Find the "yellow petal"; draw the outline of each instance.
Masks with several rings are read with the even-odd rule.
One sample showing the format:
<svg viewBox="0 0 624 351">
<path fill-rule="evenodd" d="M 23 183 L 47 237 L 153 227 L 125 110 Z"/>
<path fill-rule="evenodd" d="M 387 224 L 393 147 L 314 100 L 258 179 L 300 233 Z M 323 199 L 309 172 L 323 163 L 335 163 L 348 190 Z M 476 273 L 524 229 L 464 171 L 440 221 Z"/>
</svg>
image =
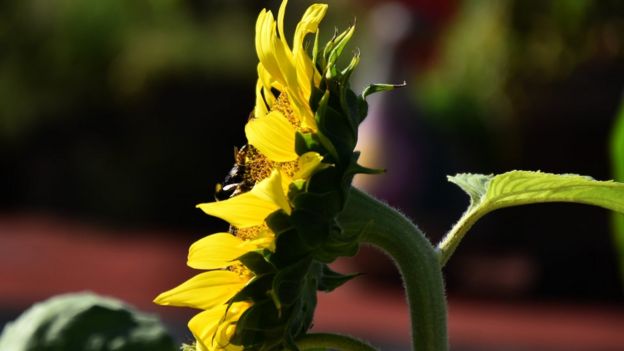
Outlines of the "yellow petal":
<svg viewBox="0 0 624 351">
<path fill-rule="evenodd" d="M 168 291 L 164 292 L 157 297 L 154 302 L 161 305 L 168 305 L 188 307 L 203 309 L 209 309 L 224 304 L 239 291 L 244 287 L 248 280 L 242 278 L 236 273 L 229 271 L 219 270 L 202 273 L 188 280 L 177 287 Z"/>
<path fill-rule="evenodd" d="M 254 109 L 254 117 L 259 118 L 260 118 L 264 116 L 268 113 L 267 103 L 266 105 L 265 99 L 263 95 L 263 86 L 261 80 L 259 79 L 256 86 L 256 101 Z"/>
<path fill-rule="evenodd" d="M 293 180 L 303 179 L 307 179 L 316 171 L 322 167 L 327 165 L 322 165 L 323 157 L 319 154 L 315 152 L 308 152 L 300 156 L 298 160 L 298 170 L 293 176 Z"/>
<path fill-rule="evenodd" d="M 256 23 L 256 50 L 260 63 L 275 80 L 285 85 L 292 84 L 296 84 L 297 79 L 293 56 L 288 45 L 277 36 L 276 27 L 276 23 L 271 12 L 263 10 L 260 14 Z"/>
<path fill-rule="evenodd" d="M 209 215 L 220 218 L 228 222 L 235 227 L 244 228 L 261 225 L 269 214 L 277 210 L 279 207 L 276 203 L 260 198 L 250 191 L 246 193 L 233 197 L 223 201 L 200 204 L 196 206 Z"/>
<path fill-rule="evenodd" d="M 196 339 L 199 346 L 205 350 L 214 351 L 235 351 L 242 350 L 242 347 L 234 345 L 229 343 L 233 333 L 224 333 L 219 331 L 224 330 L 229 330 L 234 331 L 231 327 L 236 323 L 242 314 L 249 308 L 250 304 L 246 302 L 233 303 L 228 309 L 227 306 L 220 306 L 211 310 L 202 312 L 196 315 L 189 321 L 188 326 Z"/>
<path fill-rule="evenodd" d="M 308 101 L 311 93 L 311 84 L 320 80 L 320 75 L 314 66 L 309 56 L 305 51 L 304 46 L 304 42 L 306 35 L 316 33 L 319 25 L 326 13 L 328 6 L 325 4 L 313 4 L 305 12 L 297 26 L 295 31 L 293 43 L 293 53 L 296 63 L 297 74 L 299 78 L 299 86 L 303 97 Z"/>
<path fill-rule="evenodd" d="M 312 4 L 306 11 L 302 17 L 296 28 L 293 43 L 293 51 L 296 56 L 299 52 L 303 50 L 303 42 L 307 34 L 316 33 L 319 25 L 326 13 L 328 8 L 328 4 Z"/>
<path fill-rule="evenodd" d="M 197 269 L 203 269 L 208 270 L 228 267 L 239 257 L 250 251 L 254 250 L 258 248 L 257 243 L 249 241 L 245 241 L 229 233 L 216 233 L 205 237 L 197 241 L 190 246 L 187 264 L 191 267 Z"/>
<path fill-rule="evenodd" d="M 284 21 L 285 11 L 287 6 L 288 0 L 283 0 L 278 11 L 278 15 L 277 22 L 280 38 L 285 47 L 290 51 L 290 49 L 288 46 L 288 42 L 287 44 L 286 39 L 283 27 L 284 27 Z"/>
<path fill-rule="evenodd" d="M 278 65 L 273 54 L 272 46 L 273 38 L 271 37 L 275 35 L 275 24 L 272 13 L 263 9 L 259 15 L 256 24 L 256 30 L 255 45 L 258 58 L 264 68 L 278 79 L 283 78 L 276 75 L 281 75 Z"/>
<path fill-rule="evenodd" d="M 277 170 L 273 170 L 270 176 L 258 183 L 248 192 L 233 197 L 223 201 L 200 204 L 196 206 L 208 214 L 222 219 L 227 221 L 234 226 L 240 228 L 246 228 L 263 224 L 267 216 L 280 208 L 290 214 L 291 210 L 287 199 L 281 186 L 281 175 Z"/>
<path fill-rule="evenodd" d="M 255 147 L 264 155 L 272 161 L 281 162 L 286 162 L 296 160 L 298 156 L 295 151 L 295 137 L 296 131 L 294 127 L 282 113 L 278 111 L 273 111 L 261 118 L 255 118 L 249 121 L 245 127 L 245 132 L 248 142 Z"/>
<path fill-rule="evenodd" d="M 197 341 L 198 350 L 205 351 L 212 350 L 211 344 L 216 330 L 220 322 L 223 318 L 225 314 L 227 306 L 223 305 L 214 308 L 210 310 L 204 311 L 196 315 L 189 321 L 188 326 Z"/>
<path fill-rule="evenodd" d="M 273 201 L 278 204 L 278 206 L 288 214 L 292 213 L 291 212 L 291 208 L 287 197 L 285 193 L 281 184 L 281 172 L 274 168 L 270 176 L 269 175 L 270 182 L 267 182 L 262 189 L 258 189 L 259 193 L 261 190 L 266 196 L 270 196 Z"/>
</svg>

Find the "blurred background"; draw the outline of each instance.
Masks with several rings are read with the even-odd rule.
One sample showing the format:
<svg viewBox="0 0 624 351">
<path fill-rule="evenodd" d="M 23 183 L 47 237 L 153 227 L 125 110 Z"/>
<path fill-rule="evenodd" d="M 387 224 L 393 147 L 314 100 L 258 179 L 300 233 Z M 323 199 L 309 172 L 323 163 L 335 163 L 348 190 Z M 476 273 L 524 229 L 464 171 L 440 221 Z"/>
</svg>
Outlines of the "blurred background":
<svg viewBox="0 0 624 351">
<path fill-rule="evenodd" d="M 154 306 L 151 298 L 195 274 L 184 266 L 187 246 L 204 235 L 225 229 L 226 224 L 202 214 L 194 205 L 212 200 L 215 184 L 221 181 L 233 163 L 233 148 L 244 143 L 243 127 L 253 106 L 256 68 L 254 29 L 256 14 L 265 7 L 277 10 L 280 1 L 221 0 L 26 0 L 0 2 L 0 326 L 37 301 L 62 292 L 89 290 L 120 298 L 162 317 L 181 342 L 191 340 L 184 324 L 194 311 Z M 357 184 L 411 216 L 436 243 L 466 208 L 469 199 L 445 177 L 459 172 L 498 173 L 514 169 L 587 174 L 599 179 L 613 179 L 624 163 L 611 140 L 624 85 L 624 4 L 620 1 L 459 0 L 333 1 L 320 33 L 325 37 L 357 20 L 358 29 L 351 50 L 360 49 L 363 58 L 353 84 L 356 91 L 373 82 L 408 83 L 405 88 L 370 98 L 371 113 L 361 130 L 360 148 L 366 165 L 388 169 L 386 175 L 357 178 Z M 501 210 L 478 222 L 445 269 L 450 308 L 449 321 L 453 351 L 489 351 L 622 350 L 624 346 L 624 305 L 622 279 L 610 215 L 606 210 L 572 204 L 549 204 Z M 332 295 L 321 296 L 315 329 L 337 330 L 372 339 L 385 350 L 405 350 L 409 341 L 409 326 L 399 277 L 390 261 L 374 249 L 364 247 L 356 257 L 336 262 L 337 270 L 366 273 Z M 286 19 L 290 34 L 309 1 L 291 0 Z"/>
</svg>

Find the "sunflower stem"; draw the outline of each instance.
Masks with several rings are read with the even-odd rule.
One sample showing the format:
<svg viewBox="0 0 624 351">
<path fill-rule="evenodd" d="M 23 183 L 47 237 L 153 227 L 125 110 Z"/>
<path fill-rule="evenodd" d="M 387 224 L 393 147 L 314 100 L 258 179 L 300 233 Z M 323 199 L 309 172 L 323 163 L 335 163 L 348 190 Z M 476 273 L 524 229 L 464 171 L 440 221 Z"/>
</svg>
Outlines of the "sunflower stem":
<svg viewBox="0 0 624 351">
<path fill-rule="evenodd" d="M 314 333 L 312 334 L 308 334 L 300 338 L 296 341 L 296 345 L 301 351 L 310 350 L 329 349 L 343 351 L 377 351 L 377 349 L 365 342 L 354 338 L 342 335 L 325 333 Z"/>
<path fill-rule="evenodd" d="M 356 231 L 361 233 L 361 242 L 371 244 L 380 248 L 393 258 L 403 278 L 410 311 L 412 327 L 412 346 L 414 351 L 444 351 L 448 350 L 446 302 L 441 267 L 434 248 L 421 231 L 407 218 L 396 210 L 368 195 L 352 187 L 345 209 L 340 216 L 340 223 L 346 232 Z"/>
</svg>

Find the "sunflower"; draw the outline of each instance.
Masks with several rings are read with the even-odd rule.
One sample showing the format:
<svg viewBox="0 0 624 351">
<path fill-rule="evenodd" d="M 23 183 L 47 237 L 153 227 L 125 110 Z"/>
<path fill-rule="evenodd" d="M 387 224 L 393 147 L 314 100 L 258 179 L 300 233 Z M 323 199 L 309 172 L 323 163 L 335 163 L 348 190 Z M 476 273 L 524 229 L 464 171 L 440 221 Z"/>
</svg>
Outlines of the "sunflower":
<svg viewBox="0 0 624 351">
<path fill-rule="evenodd" d="M 296 132 L 316 132 L 317 127 L 309 101 L 313 87 L 318 87 L 321 78 L 309 55 L 304 49 L 304 40 L 307 34 L 315 33 L 328 5 L 316 4 L 309 7 L 296 28 L 292 49 L 288 46 L 283 29 L 283 22 L 287 1 L 282 1 L 276 22 L 271 11 L 263 10 L 259 15 L 256 27 L 256 48 L 259 59 L 256 103 L 252 117 L 244 128 L 248 144 L 236 154 L 244 166 L 243 181 L 251 190 L 238 189 L 226 200 L 197 205 L 206 213 L 231 223 L 229 232 L 215 233 L 197 241 L 190 247 L 187 264 L 193 268 L 204 271 L 173 289 L 160 294 L 154 301 L 159 304 L 196 308 L 204 310 L 191 319 L 188 325 L 196 340 L 196 350 L 239 350 L 243 347 L 232 342 L 238 320 L 254 303 L 247 301 L 231 301 L 235 296 L 256 278 L 256 274 L 241 261 L 241 257 L 251 252 L 273 252 L 275 248 L 275 234 L 266 223 L 267 217 L 279 209 L 289 216 L 293 210 L 287 195 L 292 185 L 305 183 L 317 171 L 330 165 L 321 163 L 323 158 L 319 153 L 311 151 L 298 155 L 295 149 Z"/>
</svg>

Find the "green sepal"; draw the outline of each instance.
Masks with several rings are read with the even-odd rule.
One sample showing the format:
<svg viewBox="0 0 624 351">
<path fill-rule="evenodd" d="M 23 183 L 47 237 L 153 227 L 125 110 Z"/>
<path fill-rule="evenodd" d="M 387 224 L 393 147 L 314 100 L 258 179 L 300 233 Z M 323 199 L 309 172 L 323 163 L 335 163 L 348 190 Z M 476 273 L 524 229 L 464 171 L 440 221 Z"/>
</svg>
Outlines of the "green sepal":
<svg viewBox="0 0 624 351">
<path fill-rule="evenodd" d="M 353 90 L 349 88 L 349 80 L 351 72 L 348 73 L 350 74 L 342 76 L 343 81 L 341 82 L 339 94 L 340 98 L 340 105 L 343 112 L 347 114 L 352 124 L 356 126 L 356 131 L 357 131 L 357 127 L 366 117 L 368 109 L 368 105 L 365 100 L 363 106 L 360 98 Z M 357 132 L 356 136 L 357 139 Z"/>
<path fill-rule="evenodd" d="M 348 84 L 350 78 L 352 74 L 359 64 L 360 60 L 360 53 L 359 49 L 356 49 L 348 66 L 343 69 L 340 73 L 342 83 L 344 83 Z"/>
<path fill-rule="evenodd" d="M 317 68 L 321 74 L 321 76 L 324 76 L 324 72 L 327 65 L 327 61 L 329 54 L 334 46 L 335 45 L 335 41 L 338 36 L 338 30 L 336 27 L 331 39 L 326 43 L 324 48 L 322 54 L 318 55 L 314 61 Z"/>
<path fill-rule="evenodd" d="M 380 92 L 389 91 L 399 88 L 407 86 L 406 82 L 404 82 L 400 84 L 371 84 L 366 87 L 363 91 L 361 95 L 363 99 L 366 99 L 369 95 Z"/>
<path fill-rule="evenodd" d="M 277 236 L 275 244 L 276 248 L 275 252 L 271 257 L 271 261 L 279 270 L 299 260 L 302 256 L 307 255 L 311 252 L 313 248 L 307 245 L 302 239 L 299 233 L 294 228 Z"/>
<path fill-rule="evenodd" d="M 406 86 L 406 81 L 401 84 L 372 84 L 367 86 L 363 91 L 360 96 L 357 97 L 357 109 L 359 116 L 360 123 L 365 119 L 368 113 L 368 106 L 367 97 L 372 94 L 385 91 L 390 91 L 402 87 Z"/>
<path fill-rule="evenodd" d="M 275 274 L 271 273 L 272 274 L 266 274 L 255 277 L 228 301 L 229 304 L 236 302 L 245 301 L 251 301 L 256 302 L 265 300 L 267 296 L 267 291 L 269 291 L 272 287 Z"/>
<path fill-rule="evenodd" d="M 386 172 L 386 169 L 381 169 L 369 168 L 358 164 L 357 159 L 359 158 L 360 152 L 356 150 L 353 154 L 353 160 L 347 168 L 345 173 L 350 175 L 361 174 L 382 174 Z"/>
<path fill-rule="evenodd" d="M 293 181 L 289 186 L 288 194 L 288 198 L 291 203 L 293 203 L 298 196 L 302 194 L 305 194 L 307 189 L 307 181 L 306 181 L 302 179 L 300 179 Z"/>
<path fill-rule="evenodd" d="M 275 271 L 275 267 L 265 259 L 265 256 L 259 252 L 255 251 L 250 251 L 236 259 L 240 261 L 249 269 L 256 275 L 261 275 L 274 272 Z"/>
<path fill-rule="evenodd" d="M 313 317 L 317 301 L 317 283 L 321 272 L 322 272 L 320 263 L 312 261 L 307 273 L 302 279 L 303 287 L 302 292 L 300 296 L 293 305 L 289 308 L 288 329 L 284 346 L 291 346 L 295 339 L 306 333 L 312 324 Z"/>
<path fill-rule="evenodd" d="M 322 111 L 324 112 L 317 111 L 319 130 L 329 139 L 336 150 L 336 153 L 341 161 L 348 160 L 357 142 L 357 125 L 349 117 L 330 106 L 328 106 Z"/>
<path fill-rule="evenodd" d="M 330 234 L 330 226 L 327 220 L 327 218 L 316 213 L 302 209 L 296 209 L 291 216 L 294 225 L 301 240 L 305 246 L 312 250 L 319 247 L 326 239 Z"/>
<path fill-rule="evenodd" d="M 297 210 L 304 210 L 318 215 L 324 218 L 331 218 L 341 211 L 343 205 L 341 199 L 336 192 L 317 193 L 311 192 L 307 192 L 301 194 L 294 199 L 293 204 Z"/>
<path fill-rule="evenodd" d="M 372 223 L 372 221 L 364 225 L 360 231 L 345 231 L 337 222 L 332 234 L 328 238 L 321 247 L 313 252 L 313 257 L 320 262 L 329 263 L 342 256 L 349 257 L 355 256 L 358 252 L 360 239 L 363 234 Z"/>
<path fill-rule="evenodd" d="M 357 241 L 340 239 L 343 234 L 341 231 L 340 235 L 329 236 L 328 240 L 320 247 L 312 253 L 314 259 L 327 264 L 334 262 L 338 257 L 352 257 L 356 255 L 359 250 L 359 244 Z"/>
<path fill-rule="evenodd" d="M 277 309 L 270 299 L 266 300 L 256 303 L 251 306 L 241 315 L 237 323 L 235 332 L 230 341 L 236 345 L 241 345 L 250 350 L 258 349 L 269 340 L 281 340 L 283 336 L 284 324 L 280 317 Z"/>
<path fill-rule="evenodd" d="M 323 53 L 320 58 L 320 62 L 318 62 L 318 68 L 324 77 L 325 70 L 328 65 L 329 57 L 332 51 L 335 47 L 337 43 L 340 39 L 340 37 L 344 35 L 344 32 L 339 34 L 338 28 L 335 28 L 331 39 L 328 41 L 323 49 Z"/>
<path fill-rule="evenodd" d="M 345 47 L 348 43 L 352 37 L 356 26 L 351 26 L 346 30 L 336 37 L 333 41 L 332 45 L 326 58 L 326 70 L 324 76 L 328 79 L 335 77 L 338 73 L 336 67 L 336 63 L 342 52 Z"/>
<path fill-rule="evenodd" d="M 306 153 L 311 151 L 316 152 L 322 155 L 326 153 L 326 151 L 315 133 L 305 133 L 297 132 L 295 135 L 295 152 L 300 156 Z"/>
<path fill-rule="evenodd" d="M 324 115 L 328 105 L 330 96 L 330 92 L 329 90 L 325 90 L 322 95 L 318 103 L 318 105 L 315 112 L 315 120 L 319 126 L 320 125 L 323 124 L 322 123 L 320 119 Z"/>
<path fill-rule="evenodd" d="M 368 113 L 368 103 L 366 99 L 366 98 L 361 95 L 360 96 L 356 96 L 356 103 L 357 107 L 353 109 L 357 112 L 357 116 L 360 124 L 367 117 Z"/>
<path fill-rule="evenodd" d="M 297 132 L 295 135 L 295 152 L 301 156 L 307 152 L 312 151 L 316 152 L 325 157 L 329 156 L 333 160 L 338 160 L 338 154 L 335 148 L 331 142 L 327 137 L 323 135 L 321 131 L 316 132 L 318 133 L 305 133 Z"/>
<path fill-rule="evenodd" d="M 303 241 L 300 235 L 295 228 L 292 217 L 281 211 L 276 211 L 270 215 L 266 220 L 267 225 L 276 235 L 275 244 L 276 248 L 274 253 L 270 257 L 270 262 L 279 270 L 295 262 L 304 256 L 308 255 L 312 248 Z"/>
<path fill-rule="evenodd" d="M 359 165 L 360 164 L 355 164 L 350 166 L 348 171 L 352 174 L 367 174 L 371 175 L 382 174 L 386 173 L 386 169 L 376 168 L 371 168 Z"/>
<path fill-rule="evenodd" d="M 314 174 L 310 179 L 308 183 L 308 192 L 310 193 L 323 194 L 331 192 L 336 192 L 337 188 L 341 183 L 343 174 L 339 168 L 335 167 L 330 167 L 319 171 Z M 345 199 L 342 198 L 337 200 L 342 204 L 344 203 Z"/>
<path fill-rule="evenodd" d="M 287 307 L 293 305 L 299 298 L 304 287 L 304 280 L 308 272 L 312 262 L 311 258 L 307 257 L 281 270 L 277 273 L 273 282 L 273 291 L 279 302 L 278 309 L 279 311 L 285 306 Z"/>
<path fill-rule="evenodd" d="M 326 80 L 323 78 L 321 78 L 321 82 L 320 87 L 322 87 L 322 89 L 312 85 L 311 89 L 311 93 L 309 101 L 310 106 L 312 110 L 313 111 L 317 111 L 321 100 L 324 95 L 326 88 L 325 89 L 326 84 Z"/>
<path fill-rule="evenodd" d="M 312 54 L 312 62 L 316 64 L 317 61 L 319 57 L 319 38 L 320 32 L 317 28 L 316 34 L 315 32 L 315 37 L 313 45 Z"/>
<path fill-rule="evenodd" d="M 265 220 L 268 226 L 278 237 L 283 233 L 288 231 L 294 228 L 290 219 L 290 216 L 282 210 L 278 210 L 270 214 Z"/>
<path fill-rule="evenodd" d="M 362 274 L 359 273 L 349 274 L 347 275 L 336 272 L 331 269 L 328 265 L 324 264 L 322 268 L 322 272 L 318 284 L 318 289 L 326 292 L 330 292 L 354 278 Z"/>
</svg>

